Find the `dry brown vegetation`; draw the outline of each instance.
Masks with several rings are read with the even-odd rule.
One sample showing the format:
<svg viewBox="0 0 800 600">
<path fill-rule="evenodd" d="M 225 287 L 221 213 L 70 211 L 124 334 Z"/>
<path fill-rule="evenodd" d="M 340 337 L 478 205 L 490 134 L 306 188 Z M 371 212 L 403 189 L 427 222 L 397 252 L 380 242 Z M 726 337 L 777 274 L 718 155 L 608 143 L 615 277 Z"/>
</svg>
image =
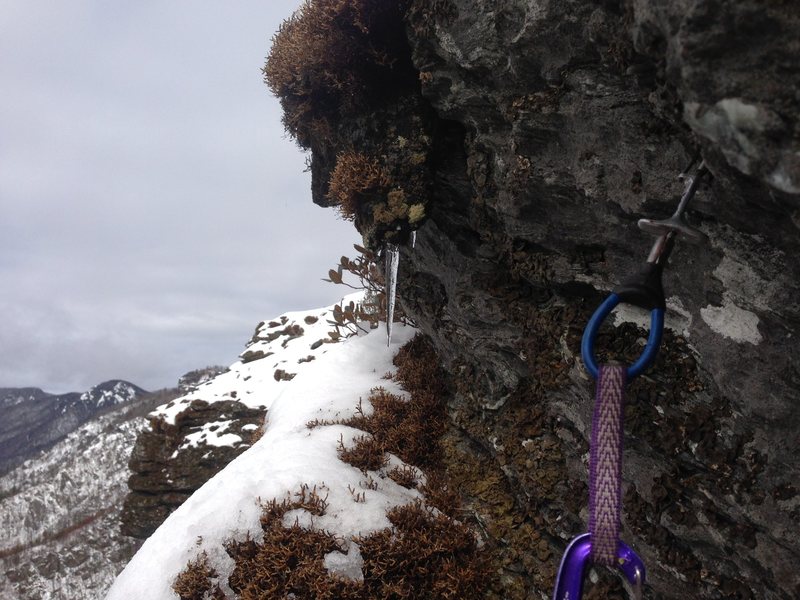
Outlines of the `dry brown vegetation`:
<svg viewBox="0 0 800 600">
<path fill-rule="evenodd" d="M 186 569 L 180 573 L 173 584 L 172 588 L 179 596 L 181 600 L 187 600 L 224 599 L 225 597 L 219 587 L 213 580 L 218 577 L 217 572 L 209 565 L 207 555 L 204 551 L 193 561 L 189 562 Z"/>
<path fill-rule="evenodd" d="M 395 466 L 387 472 L 387 476 L 399 485 L 411 489 L 418 487 L 418 473 L 414 468 L 408 465 L 404 465 L 400 466 Z"/>
<path fill-rule="evenodd" d="M 263 72 L 267 85 L 281 102 L 285 129 L 304 149 L 311 150 L 312 187 L 317 202 L 336 205 L 345 219 L 354 221 L 359 231 L 371 230 L 365 239 L 370 247 L 377 247 L 383 240 L 401 244 L 425 217 L 430 185 L 429 158 L 432 148 L 431 126 L 433 114 L 421 97 L 419 74 L 413 64 L 407 38 L 405 17 L 410 0 L 306 0 L 299 10 L 284 22 L 276 35 Z M 380 132 L 377 141 L 374 135 L 364 135 L 367 130 Z M 359 119 L 370 114 L 366 122 Z"/>
<path fill-rule="evenodd" d="M 346 552 L 346 543 L 326 532 L 305 528 L 295 524 L 287 526 L 283 522 L 285 513 L 295 508 L 305 508 L 319 515 L 324 514 L 325 506 L 318 496 L 313 501 L 307 488 L 296 494 L 304 500 L 289 500 L 264 506 L 261 524 L 264 535 L 262 543 L 250 539 L 226 544 L 226 551 L 237 563 L 229 581 L 231 588 L 244 600 L 282 599 L 289 597 L 312 600 L 382 600 L 417 599 L 444 600 L 474 597 L 484 587 L 485 567 L 477 552 L 476 541 L 469 529 L 446 516 L 419 503 L 398 507 L 387 513 L 393 528 L 355 539 L 364 561 L 362 582 L 332 576 L 324 566 L 324 556 L 331 551 Z M 185 579 L 211 581 L 201 563 L 199 572 Z"/>
<path fill-rule="evenodd" d="M 390 510 L 388 516 L 394 527 L 373 534 L 358 540 L 364 560 L 364 599 L 451 599 L 480 598 L 487 575 L 484 563 L 478 553 L 475 537 L 467 527 L 419 503 L 415 503 Z"/>
<path fill-rule="evenodd" d="M 396 377 L 412 397 L 408 400 L 388 393 L 381 388 L 375 389 L 369 399 L 373 411 L 367 416 L 360 403 L 357 409 L 357 415 L 344 423 L 370 433 L 368 445 L 360 455 L 368 449 L 372 455 L 390 451 L 409 464 L 424 468 L 434 466 L 440 458 L 438 440 L 445 430 L 446 416 L 442 402 L 443 390 L 436 356 L 430 344 L 421 336 L 416 336 L 398 352 L 395 361 L 398 371 Z M 351 455 L 340 450 L 341 459 L 360 468 L 359 464 L 350 461 Z M 367 445 L 366 438 L 356 442 Z"/>
<path fill-rule="evenodd" d="M 340 115 L 352 113 L 379 99 L 390 89 L 394 90 L 406 80 L 413 81 L 417 74 L 410 62 L 410 53 L 403 28 L 404 1 L 344 0 L 307 0 L 295 14 L 284 22 L 275 36 L 263 73 L 270 90 L 280 99 L 284 112 L 284 126 L 303 148 L 309 149 L 314 135 L 326 140 L 332 135 L 333 125 Z"/>
<path fill-rule="evenodd" d="M 401 133 L 396 126 L 389 126 L 385 141 L 370 154 L 349 149 L 337 153 L 334 167 L 329 175 L 326 200 L 337 207 L 343 219 L 354 221 L 357 227 L 369 224 L 395 237 L 398 230 L 407 233 L 417 228 L 425 218 L 429 192 L 429 173 L 427 165 L 432 147 L 432 141 L 421 121 L 412 119 L 412 123 L 405 123 Z M 395 242 L 403 241 L 403 234 Z"/>
<path fill-rule="evenodd" d="M 353 289 L 365 291 L 364 297 L 357 303 L 352 301 L 335 305 L 328 321 L 335 328 L 328 334 L 333 340 L 378 328 L 387 318 L 387 305 L 384 279 L 377 267 L 378 255 L 355 243 L 354 248 L 358 253 L 354 260 L 342 255 L 337 269 L 330 269 L 326 281 Z M 413 324 L 400 305 L 395 305 L 394 322 Z M 357 281 L 350 283 L 354 279 L 344 280 L 345 272 L 353 276 Z M 387 379 L 391 379 L 393 375 L 389 374 Z"/>
<path fill-rule="evenodd" d="M 326 506 L 324 500 L 317 495 L 316 491 L 303 487 L 293 500 L 288 499 L 280 503 L 273 501 L 264 506 L 261 521 L 264 538 L 259 544 L 250 538 L 240 542 L 232 541 L 226 545 L 226 551 L 237 563 L 229 579 L 229 584 L 242 600 L 281 599 L 289 597 L 330 599 L 341 598 L 356 598 L 351 593 L 356 586 L 354 582 L 338 579 L 331 576 L 324 565 L 324 555 L 330 552 L 343 549 L 341 543 L 328 533 L 301 527 L 296 523 L 288 527 L 283 524 L 284 515 L 290 510 L 303 508 L 318 516 L 324 514 Z"/>
<path fill-rule="evenodd" d="M 372 198 L 379 198 L 385 195 L 390 183 L 389 175 L 377 160 L 370 158 L 363 154 L 354 151 L 340 152 L 337 157 L 336 164 L 330 178 L 327 196 L 338 208 L 341 215 L 345 220 L 355 220 L 358 209 Z"/>
<path fill-rule="evenodd" d="M 477 546 L 475 535 L 466 525 L 454 519 L 460 507 L 458 494 L 450 487 L 441 462 L 442 453 L 439 440 L 445 428 L 446 418 L 442 400 L 444 392 L 437 359 L 429 343 L 418 335 L 396 355 L 397 379 L 410 394 L 408 401 L 378 389 L 371 396 L 372 411 L 368 416 L 361 406 L 347 423 L 366 432 L 349 449 L 340 443 L 340 457 L 364 471 L 380 471 L 386 464 L 386 452 L 392 452 L 409 464 L 425 468 L 426 485 L 419 486 L 419 472 L 411 466 L 393 467 L 385 476 L 406 487 L 420 487 L 427 500 L 394 508 L 387 515 L 393 527 L 354 539 L 363 557 L 363 581 L 343 579 L 328 572 L 324 564 L 324 556 L 332 551 L 346 552 L 348 542 L 323 531 L 285 522 L 285 516 L 290 510 L 303 509 L 316 516 L 324 515 L 328 504 L 315 488 L 302 487 L 295 495 L 280 502 L 274 500 L 264 505 L 260 522 L 264 540 L 229 541 L 224 549 L 237 563 L 228 583 L 242 600 L 295 598 L 299 600 L 450 600 L 482 597 L 489 581 L 489 566 Z M 213 592 L 215 575 L 202 558 L 191 562 L 178 579 L 187 591 Z M 313 422 L 308 427 L 319 427 L 334 424 L 326 422 Z M 363 492 L 353 490 L 356 503 Z M 377 487 L 378 481 L 369 479 L 367 485 Z M 181 595 L 182 599 L 203 597 Z"/>
<path fill-rule="evenodd" d="M 379 440 L 372 436 L 360 436 L 355 439 L 352 447 L 345 446 L 344 441 L 340 439 L 339 446 L 339 456 L 341 460 L 359 469 L 364 472 L 371 471 L 376 471 L 382 468 L 387 464 L 387 460 L 385 446 Z"/>
</svg>

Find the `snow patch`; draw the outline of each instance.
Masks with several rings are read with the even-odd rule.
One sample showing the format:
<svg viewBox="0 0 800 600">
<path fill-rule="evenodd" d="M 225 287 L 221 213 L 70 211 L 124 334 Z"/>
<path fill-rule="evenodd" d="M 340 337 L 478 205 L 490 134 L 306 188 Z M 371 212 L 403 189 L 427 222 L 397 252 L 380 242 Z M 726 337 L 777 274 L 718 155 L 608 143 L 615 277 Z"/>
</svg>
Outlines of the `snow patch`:
<svg viewBox="0 0 800 600">
<path fill-rule="evenodd" d="M 746 129 L 759 132 L 764 130 L 764 124 L 760 114 L 759 107 L 744 102 L 739 98 L 726 98 L 719 101 L 716 105 L 726 117 L 730 124 L 738 129 Z"/>
<path fill-rule="evenodd" d="M 199 430 L 186 435 L 182 444 L 181 449 L 203 445 L 220 447 L 223 446 L 232 446 L 242 442 L 242 438 L 238 435 L 233 433 L 225 433 L 232 423 L 229 419 L 225 421 L 220 421 L 205 423 Z"/>
<path fill-rule="evenodd" d="M 295 379 L 305 377 L 310 365 L 337 345 L 330 336 L 333 305 L 322 309 L 288 312 L 275 319 L 262 322 L 237 362 L 230 366 L 229 370 L 198 386 L 169 404 L 158 407 L 149 417 L 162 419 L 169 424 L 175 424 L 176 416 L 184 411 L 193 400 L 201 400 L 210 404 L 215 402 L 236 400 L 251 408 L 268 408 L 271 402 L 290 381 L 276 376 L 276 369 L 282 364 Z M 359 302 L 363 297 L 363 291 L 343 297 L 342 304 L 352 301 Z"/>
<path fill-rule="evenodd" d="M 357 544 L 351 541 L 347 554 L 335 551 L 326 554 L 324 558 L 324 564 L 329 573 L 344 578 L 357 581 L 364 581 L 363 568 L 363 558 Z"/>
<path fill-rule="evenodd" d="M 314 515 L 307 510 L 306 509 L 298 508 L 286 512 L 283 517 L 282 522 L 285 527 L 289 528 L 293 526 L 297 526 L 310 529 L 314 527 Z M 317 490 L 319 494 L 321 490 Z"/>
</svg>

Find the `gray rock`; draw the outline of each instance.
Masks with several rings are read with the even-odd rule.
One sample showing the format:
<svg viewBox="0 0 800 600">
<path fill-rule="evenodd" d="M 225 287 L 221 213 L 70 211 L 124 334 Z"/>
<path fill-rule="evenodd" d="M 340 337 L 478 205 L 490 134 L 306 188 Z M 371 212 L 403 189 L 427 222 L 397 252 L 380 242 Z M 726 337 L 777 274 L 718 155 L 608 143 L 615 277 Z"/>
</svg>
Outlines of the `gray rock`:
<svg viewBox="0 0 800 600">
<path fill-rule="evenodd" d="M 177 508 L 196 490 L 254 442 L 256 432 L 246 425 L 261 425 L 266 411 L 249 408 L 236 400 L 211 403 L 195 399 L 176 419 L 176 425 L 170 425 L 159 419 L 151 419 L 150 427 L 139 433 L 128 464 L 132 473 L 128 481 L 129 492 L 125 499 L 121 514 L 121 530 L 124 535 L 145 539 Z M 211 446 L 204 444 L 187 447 L 183 445 L 185 437 L 205 425 L 223 419 L 232 421 L 227 431 L 242 437 L 242 443 L 232 446 Z"/>
<path fill-rule="evenodd" d="M 355 116 L 340 115 L 333 139 L 313 141 L 314 202 L 324 205 L 331 157 L 351 146 L 386 157 L 387 135 L 416 118 L 432 136 L 426 220 L 417 233 L 415 250 L 403 249 L 398 295 L 403 308 L 432 340 L 452 375 L 450 409 L 463 452 L 492 463 L 510 500 L 506 530 L 487 493 L 464 493 L 479 522 L 497 521 L 485 531 L 501 565 L 499 598 L 546 598 L 567 539 L 586 529 L 586 467 L 593 389 L 579 358 L 580 337 L 587 318 L 609 290 L 642 265 L 652 240 L 635 228 L 638 217 L 668 217 L 683 190 L 676 176 L 699 151 L 712 175 L 689 210 L 689 220 L 710 237 L 704 246 L 678 245 L 664 279 L 670 311 L 662 351 L 654 368 L 629 386 L 626 423 L 624 539 L 640 552 L 649 568 L 649 598 L 791 598 L 800 596 L 800 497 L 798 329 L 800 322 L 800 97 L 800 17 L 792 2 L 589 2 L 422 0 L 412 3 L 406 25 L 414 64 L 420 73 L 422 98 L 406 89 Z M 641 348 L 644 315 L 627 310 L 618 326 L 600 334 L 601 357 L 633 358 Z M 374 247 L 381 233 L 357 218 L 366 243 Z M 597 594 L 616 589 L 614 580 L 601 575 Z"/>
</svg>

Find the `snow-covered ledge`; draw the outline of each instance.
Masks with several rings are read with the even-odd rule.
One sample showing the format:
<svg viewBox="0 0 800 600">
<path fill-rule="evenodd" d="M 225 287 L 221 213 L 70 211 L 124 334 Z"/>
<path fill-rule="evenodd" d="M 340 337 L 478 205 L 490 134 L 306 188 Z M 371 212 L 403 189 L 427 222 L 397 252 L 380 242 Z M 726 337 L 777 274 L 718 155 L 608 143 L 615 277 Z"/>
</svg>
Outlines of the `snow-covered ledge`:
<svg viewBox="0 0 800 600">
<path fill-rule="evenodd" d="M 307 518 L 307 524 L 346 540 L 390 527 L 386 514 L 392 508 L 412 502 L 422 496 L 419 491 L 403 487 L 386 477 L 375 476 L 376 489 L 363 488 L 364 473 L 339 459 L 338 446 L 341 438 L 345 443 L 364 433 L 342 424 L 308 429 L 307 423 L 314 421 L 343 421 L 354 416 L 360 400 L 368 398 L 372 389 L 382 387 L 392 394 L 404 395 L 398 384 L 384 377 L 395 370 L 391 360 L 400 347 L 414 336 L 414 328 L 397 324 L 389 348 L 383 335 L 372 333 L 350 338 L 331 346 L 313 361 L 303 364 L 303 376 L 270 388 L 275 397 L 262 399 L 269 406 L 263 436 L 257 443 L 210 480 L 169 517 L 145 543 L 117 579 L 107 595 L 107 600 L 174 600 L 178 597 L 171 587 L 177 576 L 189 562 L 205 552 L 209 564 L 218 574 L 221 591 L 234 596 L 226 582 L 235 565 L 222 546 L 227 540 L 259 539 L 262 505 L 272 499 L 282 501 L 305 485 L 316 489 L 327 501 L 326 514 Z M 361 557 L 353 544 L 348 553 L 325 560 L 327 568 L 339 574 L 359 575 Z M 365 500 L 354 503 L 353 489 L 359 490 Z M 398 465 L 399 459 L 391 456 L 391 464 Z"/>
</svg>

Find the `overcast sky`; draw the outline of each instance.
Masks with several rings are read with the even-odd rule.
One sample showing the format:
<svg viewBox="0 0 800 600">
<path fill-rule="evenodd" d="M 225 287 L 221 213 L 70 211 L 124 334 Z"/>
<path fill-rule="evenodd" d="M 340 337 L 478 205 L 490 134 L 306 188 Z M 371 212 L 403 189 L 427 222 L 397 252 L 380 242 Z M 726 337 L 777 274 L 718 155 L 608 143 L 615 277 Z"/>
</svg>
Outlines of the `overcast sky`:
<svg viewBox="0 0 800 600">
<path fill-rule="evenodd" d="M 0 0 L 0 387 L 36 386 L 52 392 L 81 391 L 106 379 L 123 378 L 149 389 L 172 386 L 185 371 L 211 364 L 232 364 L 259 321 L 284 312 L 331 304 L 343 291 L 320 280 L 360 238 L 351 225 L 312 203 L 304 156 L 282 131 L 279 106 L 262 81 L 261 70 L 274 32 L 300 1 L 143 0 L 134 2 Z"/>
</svg>

